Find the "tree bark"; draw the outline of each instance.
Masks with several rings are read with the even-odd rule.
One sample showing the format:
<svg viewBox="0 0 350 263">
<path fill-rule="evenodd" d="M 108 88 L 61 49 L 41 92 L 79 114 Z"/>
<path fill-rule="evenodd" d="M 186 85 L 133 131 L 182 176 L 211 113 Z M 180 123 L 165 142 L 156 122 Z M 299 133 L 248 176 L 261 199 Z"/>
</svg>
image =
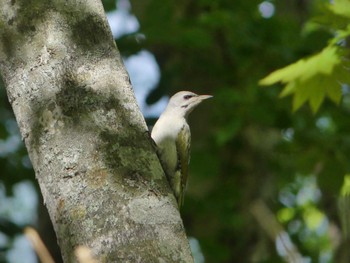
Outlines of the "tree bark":
<svg viewBox="0 0 350 263">
<path fill-rule="evenodd" d="M 43 196 L 56 232 L 65 262 L 75 262 L 74 249 L 80 244 L 90 248 L 98 262 L 193 262 L 188 242 L 175 200 L 169 188 L 151 142 L 144 119 L 137 106 L 128 76 L 116 47 L 106 20 L 101 2 L 93 0 L 64 1 L 60 0 L 0 0 L 0 71 L 24 141 L 34 168 Z"/>
</svg>

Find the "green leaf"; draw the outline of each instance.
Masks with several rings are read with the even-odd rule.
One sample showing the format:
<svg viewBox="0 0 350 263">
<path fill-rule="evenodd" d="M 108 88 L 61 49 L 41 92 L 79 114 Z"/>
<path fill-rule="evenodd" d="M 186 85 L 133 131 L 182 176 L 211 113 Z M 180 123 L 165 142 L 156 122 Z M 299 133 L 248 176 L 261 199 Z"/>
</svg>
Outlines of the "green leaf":
<svg viewBox="0 0 350 263">
<path fill-rule="evenodd" d="M 280 93 L 280 97 L 284 97 L 290 95 L 294 95 L 293 100 L 293 111 L 297 110 L 308 101 L 313 112 L 316 113 L 326 97 L 337 104 L 340 102 L 342 94 L 341 88 L 341 84 L 346 83 L 350 83 L 350 76 L 346 60 L 341 59 L 346 56 L 344 49 L 338 46 L 329 45 L 319 53 L 307 59 L 302 59 L 297 62 L 276 71 L 272 73 L 260 81 L 260 85 L 270 85 L 279 82 L 287 84 Z"/>
<path fill-rule="evenodd" d="M 343 16 L 349 18 L 350 18 L 350 1 L 348 0 L 334 0 L 334 2 L 333 3 L 329 5 L 329 9 L 334 13 L 338 15 Z"/>
<path fill-rule="evenodd" d="M 289 82 L 284 88 L 280 94 L 280 98 L 286 97 L 286 96 L 290 95 L 295 92 L 296 88 L 295 82 Z"/>
<path fill-rule="evenodd" d="M 303 215 L 304 220 L 307 227 L 312 230 L 315 230 L 320 227 L 322 223 L 325 219 L 325 217 L 324 213 L 323 213 L 315 207 L 308 207 L 308 209 L 306 209 Z"/>
<path fill-rule="evenodd" d="M 349 25 L 345 26 L 347 27 L 341 30 L 338 30 L 336 36 L 334 36 L 334 38 L 330 41 L 330 45 L 335 45 L 350 36 L 350 24 Z M 349 24 L 350 22 L 350 20 L 349 22 L 348 20 Z"/>
<path fill-rule="evenodd" d="M 302 105 L 308 101 L 313 112 L 316 113 L 319 108 L 324 100 L 327 96 L 334 102 L 338 104 L 340 101 L 342 93 L 341 92 L 341 88 L 339 82 L 335 79 L 333 75 L 328 75 L 320 74 L 305 81 L 297 81 L 293 82 L 295 85 L 293 104 L 293 111 L 298 110 Z"/>
<path fill-rule="evenodd" d="M 307 100 L 309 97 L 308 88 L 299 84 L 297 87 L 297 92 L 296 90 L 295 95 L 293 99 L 293 111 L 295 111 L 299 109 Z"/>
<path fill-rule="evenodd" d="M 340 192 L 340 196 L 346 196 L 350 195 L 350 174 L 346 174 L 344 177 L 344 181 Z"/>
<path fill-rule="evenodd" d="M 278 221 L 282 223 L 286 223 L 293 219 L 294 218 L 296 213 L 295 208 L 291 207 L 285 207 L 281 209 L 280 209 L 277 214 Z"/>
<path fill-rule="evenodd" d="M 326 83 L 322 83 L 322 80 L 325 79 L 324 76 L 321 75 L 319 78 L 315 78 L 315 81 L 311 82 L 309 88 L 308 86 L 309 92 L 309 100 L 310 106 L 313 112 L 316 113 L 322 103 L 323 102 L 326 95 L 326 89 L 327 85 L 324 84 Z"/>
<path fill-rule="evenodd" d="M 319 53 L 311 57 L 306 59 L 302 59 L 284 68 L 277 70 L 266 77 L 259 82 L 260 85 L 271 85 L 278 82 L 287 83 L 296 79 L 305 80 L 317 74 L 321 73 L 326 74 L 330 74 L 335 66 L 341 62 L 340 58 L 337 54 L 337 46 L 328 46 Z"/>
</svg>

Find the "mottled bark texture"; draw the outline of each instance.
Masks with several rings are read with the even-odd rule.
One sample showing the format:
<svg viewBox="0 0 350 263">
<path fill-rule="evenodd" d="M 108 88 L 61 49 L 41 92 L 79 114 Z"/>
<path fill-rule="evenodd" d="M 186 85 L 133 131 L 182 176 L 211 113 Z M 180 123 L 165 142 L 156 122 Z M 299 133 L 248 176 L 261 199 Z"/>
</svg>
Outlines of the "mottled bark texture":
<svg viewBox="0 0 350 263">
<path fill-rule="evenodd" d="M 55 229 L 65 262 L 75 262 L 74 250 L 79 244 L 90 247 L 98 262 L 189 262 L 193 261 L 175 200 L 169 188 L 149 137 L 143 117 L 137 107 L 129 79 L 113 40 L 100 2 L 95 0 L 0 0 L 0 71 L 22 135 L 29 153 L 46 204 Z"/>
</svg>

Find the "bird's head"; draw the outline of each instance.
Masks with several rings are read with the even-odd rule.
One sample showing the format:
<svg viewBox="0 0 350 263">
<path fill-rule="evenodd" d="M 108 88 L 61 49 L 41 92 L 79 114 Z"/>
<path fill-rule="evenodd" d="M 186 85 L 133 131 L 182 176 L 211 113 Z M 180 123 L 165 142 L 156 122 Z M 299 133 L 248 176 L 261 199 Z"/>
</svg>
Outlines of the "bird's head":
<svg viewBox="0 0 350 263">
<path fill-rule="evenodd" d="M 167 107 L 167 111 L 174 111 L 178 113 L 184 117 L 187 117 L 190 112 L 199 104 L 204 100 L 213 97 L 210 95 L 198 95 L 192 92 L 188 91 L 180 91 L 171 97 Z"/>
</svg>

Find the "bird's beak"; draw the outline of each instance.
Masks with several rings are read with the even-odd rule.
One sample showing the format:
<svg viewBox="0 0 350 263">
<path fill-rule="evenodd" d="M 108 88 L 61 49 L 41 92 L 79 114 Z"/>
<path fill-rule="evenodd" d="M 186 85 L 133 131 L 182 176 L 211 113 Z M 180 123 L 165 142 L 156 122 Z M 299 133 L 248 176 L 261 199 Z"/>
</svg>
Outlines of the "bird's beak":
<svg viewBox="0 0 350 263">
<path fill-rule="evenodd" d="M 196 98 L 200 101 L 214 97 L 211 95 L 200 95 Z"/>
</svg>

